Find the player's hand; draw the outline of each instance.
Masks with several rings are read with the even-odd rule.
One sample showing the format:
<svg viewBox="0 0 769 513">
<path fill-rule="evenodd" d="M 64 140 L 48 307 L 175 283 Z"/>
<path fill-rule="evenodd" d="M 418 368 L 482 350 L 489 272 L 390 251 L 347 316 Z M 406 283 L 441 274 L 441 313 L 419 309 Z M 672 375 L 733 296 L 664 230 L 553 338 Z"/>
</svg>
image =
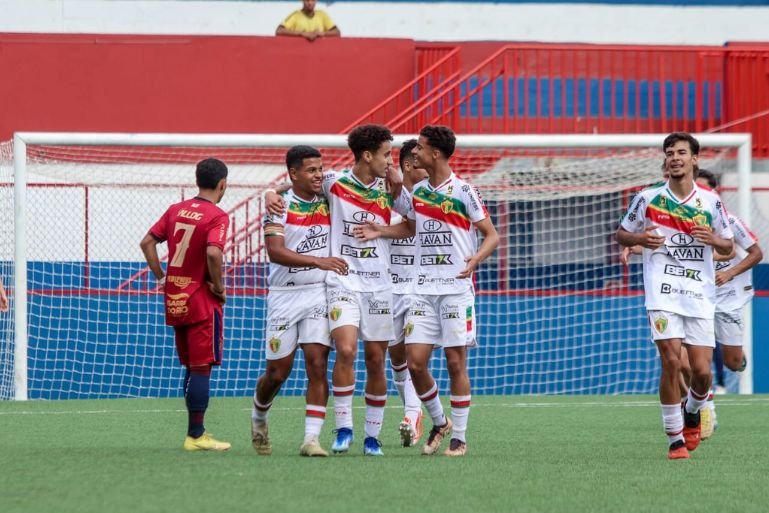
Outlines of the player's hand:
<svg viewBox="0 0 769 513">
<path fill-rule="evenodd" d="M 638 245 L 648 249 L 656 249 L 663 245 L 665 241 L 665 237 L 654 232 L 659 226 L 653 225 L 646 228 L 642 233 Z"/>
<path fill-rule="evenodd" d="M 730 281 L 734 278 L 733 277 L 728 271 L 725 271 L 721 272 L 716 272 L 715 277 L 715 282 L 717 286 L 721 286 Z"/>
<path fill-rule="evenodd" d="M 210 290 L 213 295 L 217 298 L 223 306 L 226 302 L 226 293 L 225 289 L 217 290 L 212 282 L 207 282 Z"/>
<path fill-rule="evenodd" d="M 400 194 L 401 189 L 403 186 L 403 176 L 398 168 L 392 165 L 387 166 L 387 171 L 385 175 L 385 179 L 387 182 L 387 188 L 393 195 L 396 199 Z"/>
<path fill-rule="evenodd" d="M 361 241 L 366 241 L 373 240 L 382 236 L 379 230 L 379 226 L 373 222 L 369 221 L 367 223 L 362 225 L 358 225 L 353 228 L 353 233 L 356 238 Z"/>
<path fill-rule="evenodd" d="M 699 242 L 713 246 L 716 241 L 714 233 L 710 227 L 699 225 L 695 225 L 691 230 L 691 235 Z"/>
<path fill-rule="evenodd" d="M 274 192 L 269 191 L 264 194 L 265 204 L 265 208 L 270 214 L 277 215 L 282 215 L 286 209 L 286 205 L 283 197 L 278 194 Z"/>
<path fill-rule="evenodd" d="M 9 310 L 9 302 L 6 294 L 4 290 L 0 289 L 0 312 L 8 312 Z"/>
<path fill-rule="evenodd" d="M 340 275 L 346 275 L 348 271 L 349 267 L 346 261 L 340 258 L 336 257 L 319 257 L 316 265 L 318 269 L 322 270 L 327 271 L 335 272 Z"/>
<path fill-rule="evenodd" d="M 633 246 L 631 247 L 623 247 L 620 256 L 620 262 L 625 266 L 629 266 L 629 259 L 631 255 L 636 254 L 641 254 L 643 249 L 639 246 Z"/>
<path fill-rule="evenodd" d="M 480 262 L 475 256 L 473 256 L 465 259 L 466 265 L 465 269 L 458 274 L 456 278 L 462 279 L 471 277 L 473 272 L 478 266 Z"/>
<path fill-rule="evenodd" d="M 307 40 L 312 42 L 313 41 L 318 37 L 318 33 L 314 32 L 303 32 L 303 38 L 304 36 Z"/>
</svg>

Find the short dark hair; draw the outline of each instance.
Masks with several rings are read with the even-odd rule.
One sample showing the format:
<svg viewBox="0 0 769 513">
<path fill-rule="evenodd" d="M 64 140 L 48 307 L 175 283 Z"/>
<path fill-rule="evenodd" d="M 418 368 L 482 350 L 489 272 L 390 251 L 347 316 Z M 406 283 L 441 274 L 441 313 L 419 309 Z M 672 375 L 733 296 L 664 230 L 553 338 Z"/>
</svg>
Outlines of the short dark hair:
<svg viewBox="0 0 769 513">
<path fill-rule="evenodd" d="M 437 125 L 427 125 L 421 129 L 419 135 L 426 138 L 429 145 L 440 150 L 447 159 L 453 155 L 455 149 L 456 139 L 454 132 L 449 127 Z"/>
<path fill-rule="evenodd" d="M 693 155 L 699 155 L 700 146 L 698 140 L 689 133 L 685 132 L 673 132 L 666 137 L 663 143 L 663 152 L 665 152 L 668 148 L 673 146 L 676 143 L 680 141 L 686 141 L 689 143 L 690 149 Z"/>
<path fill-rule="evenodd" d="M 393 137 L 390 129 L 383 125 L 371 124 L 361 125 L 353 129 L 348 136 L 348 146 L 353 153 L 356 163 L 360 160 L 364 152 L 368 151 L 373 153 L 377 151 L 385 141 L 392 141 Z"/>
<path fill-rule="evenodd" d="M 403 143 L 399 151 L 399 165 L 402 171 L 404 170 L 404 161 L 410 158 L 413 158 L 413 151 L 418 143 L 416 139 L 409 139 Z"/>
<path fill-rule="evenodd" d="M 198 162 L 196 169 L 196 183 L 199 188 L 204 189 L 212 190 L 216 188 L 218 184 L 222 179 L 227 178 L 228 173 L 228 169 L 224 162 L 215 158 L 208 158 Z"/>
<path fill-rule="evenodd" d="M 316 148 L 306 145 L 295 145 L 288 150 L 286 154 L 286 165 L 287 169 L 299 169 L 303 164 L 304 159 L 309 158 L 321 158 L 321 153 Z"/>
<path fill-rule="evenodd" d="M 712 172 L 706 169 L 701 169 L 701 168 L 697 170 L 696 178 L 702 178 L 706 179 L 708 184 L 710 188 L 715 189 L 717 188 L 719 184 L 717 176 Z"/>
</svg>

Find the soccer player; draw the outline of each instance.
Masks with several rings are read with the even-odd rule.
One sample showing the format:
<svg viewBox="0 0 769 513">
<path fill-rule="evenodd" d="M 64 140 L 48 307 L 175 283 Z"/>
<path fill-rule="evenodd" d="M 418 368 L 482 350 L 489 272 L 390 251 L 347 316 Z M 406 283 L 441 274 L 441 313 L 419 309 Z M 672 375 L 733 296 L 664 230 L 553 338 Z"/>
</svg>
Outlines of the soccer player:
<svg viewBox="0 0 769 513">
<path fill-rule="evenodd" d="M 325 283 L 327 271 L 345 274 L 348 266 L 340 257 L 329 257 L 330 214 L 327 199 L 320 195 L 322 180 L 322 164 L 320 151 L 310 146 L 295 146 L 287 151 L 286 164 L 293 187 L 282 195 L 287 207 L 282 215 L 266 214 L 264 222 L 265 246 L 270 260 L 268 305 L 266 339 L 266 370 L 258 379 L 252 408 L 252 445 L 258 454 L 269 455 L 272 451 L 268 435 L 267 417 L 274 398 L 291 372 L 297 347 L 300 343 L 304 353 L 308 382 L 306 394 L 305 437 L 299 453 L 304 456 L 329 456 L 319 443 L 319 436 L 324 422 L 328 397 L 327 367 L 331 344 L 327 314 L 326 289 Z"/>
<path fill-rule="evenodd" d="M 357 229 L 356 233 L 362 240 L 379 237 L 399 238 L 416 234 L 416 261 L 420 262 L 412 287 L 414 296 L 406 316 L 405 339 L 409 369 L 415 388 L 433 421 L 433 427 L 421 454 L 428 455 L 436 453 L 445 437 L 451 435 L 450 443 L 444 454 L 448 456 L 464 456 L 467 451 L 466 433 L 471 399 L 471 391 L 466 362 L 466 348 L 476 344 L 475 308 L 472 275 L 477 266 L 491 254 L 498 245 L 498 236 L 477 190 L 454 174 L 448 161 L 454 152 L 456 137 L 448 127 L 427 125 L 421 130 L 416 149 L 416 166 L 426 169 L 429 177 L 414 186 L 408 222 L 389 227 L 369 225 Z M 446 358 L 450 384 L 451 419 L 445 415 L 439 398 L 437 386 L 429 370 L 429 360 L 435 347 L 442 347 Z M 484 240 L 478 248 L 476 230 L 482 234 Z"/>
<path fill-rule="evenodd" d="M 616 240 L 623 246 L 642 245 L 645 298 L 653 339 L 657 346 L 661 360 L 660 395 L 663 423 L 669 442 L 668 458 L 673 459 L 687 458 L 700 442 L 700 410 L 707 400 L 711 382 L 711 361 L 714 344 L 713 319 L 715 308 L 715 276 L 713 251 L 727 256 L 733 249 L 733 237 L 722 202 L 714 191 L 698 186 L 693 179 L 699 152 L 699 142 L 688 133 L 676 132 L 665 137 L 663 146 L 669 178 L 666 182 L 645 189 L 634 198 L 617 231 Z M 691 372 L 688 395 L 682 412 L 679 387 L 682 343 L 686 345 Z"/>
<path fill-rule="evenodd" d="M 390 271 L 393 287 L 393 314 L 395 339 L 391 341 L 388 348 L 395 385 L 404 404 L 404 418 L 399 427 L 402 447 L 416 446 L 422 434 L 422 416 L 421 403 L 417 395 L 408 370 L 404 333 L 405 317 L 411 302 L 411 286 L 414 280 L 415 236 L 390 240 Z M 427 178 L 427 172 L 422 168 L 416 167 L 414 151 L 417 144 L 417 139 L 411 139 L 404 142 L 399 153 L 399 163 L 403 176 L 403 188 L 401 193 L 406 201 L 410 203 L 410 194 L 415 184 Z M 394 214 L 390 225 L 395 225 L 404 221 L 400 215 Z"/>
<path fill-rule="evenodd" d="M 198 162 L 196 169 L 196 181 L 199 191 L 195 197 L 170 206 L 139 244 L 149 267 L 158 281 L 164 285 L 164 294 L 166 323 L 174 328 L 178 358 L 186 370 L 183 389 L 188 413 L 188 430 L 183 446 L 188 451 L 208 450 L 223 451 L 230 449 L 230 443 L 217 440 L 204 429 L 204 418 L 209 402 L 209 387 L 212 366 L 221 364 L 223 344 L 223 308 L 226 298 L 222 277 L 223 250 L 229 226 L 229 216 L 217 206 L 226 191 L 228 169 L 222 161 L 212 158 Z M 168 258 L 167 275 L 163 272 L 157 252 L 157 243 L 168 241 Z"/>
<path fill-rule="evenodd" d="M 731 371 L 740 372 L 744 370 L 747 363 L 742 349 L 743 331 L 744 327 L 742 313 L 742 309 L 751 299 L 754 294 L 750 270 L 763 259 L 763 253 L 757 238 L 741 219 L 727 211 L 727 217 L 736 245 L 745 252 L 745 256 L 735 255 L 732 259 L 717 261 L 715 279 L 716 286 L 715 329 L 715 340 L 721 347 L 724 366 Z M 718 186 L 718 180 L 712 172 L 699 168 L 696 180 L 698 184 L 716 190 Z M 712 434 L 715 423 L 715 407 L 712 399 L 708 404 L 711 417 L 707 423 L 703 415 L 703 438 L 707 438 Z"/>
<path fill-rule="evenodd" d="M 329 202 L 331 217 L 331 255 L 345 260 L 349 266 L 346 275 L 327 274 L 327 295 L 331 335 L 334 340 L 336 355 L 332 376 L 336 430 L 336 436 L 331 448 L 334 453 L 347 453 L 353 440 L 352 398 L 355 386 L 354 364 L 358 338 L 363 339 L 367 378 L 365 393 L 366 405 L 364 455 L 383 456 L 379 436 L 383 421 L 387 387 L 384 363 L 389 340 L 393 340 L 392 287 L 387 264 L 388 246 L 382 241 L 368 242 L 356 240 L 352 228 L 367 222 L 389 225 L 395 196 L 399 197 L 400 211 L 405 211 L 399 173 L 393 173 L 391 133 L 385 126 L 371 124 L 355 127 L 348 136 L 348 145 L 356 158 L 352 170 L 324 173 L 323 191 Z M 282 205 L 272 192 L 265 195 L 268 211 Z"/>
</svg>

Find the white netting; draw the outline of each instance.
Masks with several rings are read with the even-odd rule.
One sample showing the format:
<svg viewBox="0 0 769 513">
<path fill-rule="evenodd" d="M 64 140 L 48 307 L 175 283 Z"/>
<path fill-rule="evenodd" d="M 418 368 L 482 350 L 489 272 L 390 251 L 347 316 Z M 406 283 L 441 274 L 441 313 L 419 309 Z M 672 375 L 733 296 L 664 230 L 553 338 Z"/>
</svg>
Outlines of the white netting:
<svg viewBox="0 0 769 513">
<path fill-rule="evenodd" d="M 226 280 L 229 296 L 225 312 L 225 365 L 215 373 L 212 392 L 218 395 L 249 395 L 264 365 L 265 261 L 259 224 L 262 189 L 284 172 L 285 148 L 141 148 L 82 146 L 29 146 L 28 151 L 27 227 L 28 237 L 29 398 L 55 398 L 180 395 L 181 371 L 174 355 L 172 331 L 164 325 L 160 298 L 146 269 L 137 243 L 170 203 L 195 195 L 194 162 L 209 155 L 221 158 L 230 165 L 229 187 L 221 206 L 231 213 L 233 230 L 226 253 Z M 500 237 L 500 248 L 477 272 L 479 347 L 468 358 L 474 393 L 651 393 L 657 388 L 657 351 L 649 341 L 641 290 L 640 262 L 622 268 L 613 237 L 618 220 L 635 190 L 660 179 L 660 148 L 564 149 L 462 148 L 452 160 L 455 171 L 480 187 Z M 13 276 L 13 184 L 10 144 L 0 145 L 0 218 L 3 227 L 0 266 L 7 285 Z M 0 398 L 13 396 L 13 311 L 0 319 Z M 702 166 L 731 174 L 735 170 L 732 152 L 704 153 Z M 306 379 L 299 361 L 283 393 L 302 394 Z M 343 164 L 348 151 L 319 145 L 326 163 Z M 441 388 L 447 388 L 442 356 L 432 363 Z M 356 372 L 362 389 L 364 369 L 360 361 Z M 760 233 L 759 217 L 754 217 L 754 226 Z"/>
</svg>

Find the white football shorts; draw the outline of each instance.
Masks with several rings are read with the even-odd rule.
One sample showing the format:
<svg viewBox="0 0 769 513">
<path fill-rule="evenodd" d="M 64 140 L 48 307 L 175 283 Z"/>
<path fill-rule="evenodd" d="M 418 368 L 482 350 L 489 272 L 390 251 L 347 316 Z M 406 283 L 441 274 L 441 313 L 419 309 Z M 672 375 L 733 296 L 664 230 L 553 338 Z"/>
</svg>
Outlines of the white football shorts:
<svg viewBox="0 0 769 513">
<path fill-rule="evenodd" d="M 696 346 L 715 347 L 715 340 L 714 323 L 713 319 L 708 319 L 685 316 L 675 313 L 658 310 L 649 310 L 648 314 L 653 341 L 672 339 L 676 338 L 681 339 L 683 343 Z"/>
<path fill-rule="evenodd" d="M 331 331 L 341 326 L 354 326 L 358 328 L 360 339 L 364 341 L 390 341 L 394 339 L 392 306 L 393 300 L 392 290 L 382 290 L 374 292 L 365 292 L 353 291 L 343 288 L 335 287 L 327 289 L 329 323 Z"/>
<path fill-rule="evenodd" d="M 288 290 L 279 290 L 269 291 L 267 299 L 267 322 L 265 334 L 266 347 L 265 352 L 266 360 L 277 360 L 293 354 L 299 344 L 316 343 L 331 347 L 327 310 L 326 288 L 324 283 L 319 285 Z"/>
</svg>

